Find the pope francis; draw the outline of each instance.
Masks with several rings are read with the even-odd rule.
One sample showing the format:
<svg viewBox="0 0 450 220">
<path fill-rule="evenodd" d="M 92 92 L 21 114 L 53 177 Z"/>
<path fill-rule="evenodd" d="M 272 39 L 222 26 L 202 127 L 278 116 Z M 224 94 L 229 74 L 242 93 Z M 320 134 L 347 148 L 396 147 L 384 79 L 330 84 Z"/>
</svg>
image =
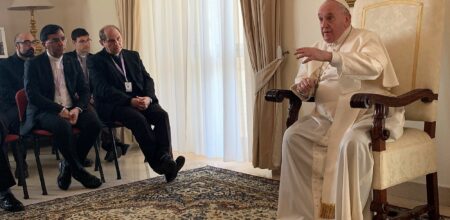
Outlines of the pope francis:
<svg viewBox="0 0 450 220">
<path fill-rule="evenodd" d="M 303 100 L 307 100 L 311 97 L 315 97 L 315 107 L 310 115 L 303 117 L 286 130 L 283 138 L 281 171 L 278 210 L 277 214 L 279 219 L 329 219 L 348 220 L 371 219 L 370 209 L 373 162 L 370 146 L 370 130 L 373 120 L 373 109 L 352 109 L 349 104 L 351 96 L 356 93 L 376 93 L 390 96 L 390 88 L 397 86 L 398 81 L 388 54 L 379 37 L 373 32 L 352 27 L 349 7 L 344 0 L 326 0 L 319 9 L 318 14 L 323 40 L 310 47 L 297 49 L 295 54 L 302 62 L 294 84 L 290 89 Z M 386 128 L 391 132 L 390 140 L 398 139 L 403 134 L 404 108 L 391 108 L 386 119 Z"/>
</svg>

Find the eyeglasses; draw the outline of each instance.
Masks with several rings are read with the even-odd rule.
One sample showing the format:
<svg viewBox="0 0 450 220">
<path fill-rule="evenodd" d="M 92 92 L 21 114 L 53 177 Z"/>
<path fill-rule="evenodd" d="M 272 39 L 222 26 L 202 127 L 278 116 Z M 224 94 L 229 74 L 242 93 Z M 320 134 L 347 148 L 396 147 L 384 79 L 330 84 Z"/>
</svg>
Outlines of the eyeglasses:
<svg viewBox="0 0 450 220">
<path fill-rule="evenodd" d="M 55 38 L 47 39 L 46 44 L 47 42 L 50 43 L 58 43 L 62 42 L 65 43 L 66 39 L 65 37 L 61 37 L 59 38 Z"/>
<path fill-rule="evenodd" d="M 91 42 L 93 40 L 89 39 L 86 39 L 88 40 L 83 40 L 77 41 L 77 43 L 82 44 L 86 44 Z"/>
<path fill-rule="evenodd" d="M 115 44 L 121 42 L 121 38 L 116 38 L 118 39 L 107 39 L 103 41 L 107 43 L 110 44 Z"/>
<path fill-rule="evenodd" d="M 37 40 L 29 41 L 31 40 L 27 40 L 23 41 L 19 42 L 19 41 L 15 43 L 18 44 L 24 45 L 26 46 L 30 46 L 35 44 L 39 42 Z"/>
</svg>

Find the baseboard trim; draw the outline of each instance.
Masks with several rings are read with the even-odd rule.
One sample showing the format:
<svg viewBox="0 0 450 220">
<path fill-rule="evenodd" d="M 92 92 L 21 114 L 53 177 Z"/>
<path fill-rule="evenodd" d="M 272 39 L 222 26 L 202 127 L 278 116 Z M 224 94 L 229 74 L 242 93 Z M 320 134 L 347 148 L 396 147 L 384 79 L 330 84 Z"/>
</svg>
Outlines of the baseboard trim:
<svg viewBox="0 0 450 220">
<path fill-rule="evenodd" d="M 426 192 L 426 185 L 422 183 L 408 182 L 407 183 L 403 183 L 399 185 L 392 187 L 388 189 L 388 195 L 390 195 L 410 200 L 418 201 L 426 203 L 427 199 Z M 444 187 L 439 187 L 439 201 L 441 206 L 450 206 L 450 188 Z"/>
</svg>

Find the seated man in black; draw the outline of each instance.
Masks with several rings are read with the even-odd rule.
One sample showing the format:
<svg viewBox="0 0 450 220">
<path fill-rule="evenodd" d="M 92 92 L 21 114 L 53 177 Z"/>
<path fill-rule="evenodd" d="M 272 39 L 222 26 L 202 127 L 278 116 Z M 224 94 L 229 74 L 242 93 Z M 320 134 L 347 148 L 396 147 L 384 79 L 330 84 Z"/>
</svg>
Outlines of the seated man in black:
<svg viewBox="0 0 450 220">
<path fill-rule="evenodd" d="M 34 50 L 35 38 L 29 33 L 18 33 L 14 40 L 16 52 L 0 63 L 0 112 L 3 118 L 2 119 L 10 134 L 19 134 L 19 124 L 18 110 L 15 99 L 15 94 L 20 90 L 24 88 L 24 62 L 34 56 Z M 26 163 L 24 159 L 25 171 L 25 177 L 28 177 L 28 171 Z M 18 169 L 16 169 L 15 173 L 16 179 L 18 176 Z M 15 161 L 17 162 L 17 155 L 14 154 Z M 25 158 L 26 154 L 25 150 L 23 157 Z"/>
<path fill-rule="evenodd" d="M 3 150 L 0 150 L 0 208 L 8 211 L 15 212 L 24 210 L 24 207 L 22 203 L 14 197 L 9 188 L 15 185 L 15 181 L 13 176 L 10 170 L 8 159 Z M 3 122 L 0 119 L 0 146 L 3 146 L 7 132 L 7 130 Z"/>
<path fill-rule="evenodd" d="M 102 184 L 100 180 L 86 171 L 80 162 L 84 160 L 99 134 L 101 128 L 101 124 L 95 112 L 91 111 L 87 108 L 90 92 L 87 84 L 84 79 L 82 71 L 76 60 L 68 56 L 63 56 L 66 41 L 63 29 L 60 26 L 51 24 L 44 27 L 40 33 L 40 38 L 47 51 L 25 63 L 25 72 L 24 83 L 28 100 L 26 119 L 25 123 L 21 128 L 21 134 L 26 134 L 35 126 L 52 132 L 54 143 L 64 157 L 60 164 L 60 173 L 57 181 L 59 188 L 66 190 L 70 187 L 71 176 L 87 188 L 97 188 Z M 72 129 L 72 125 L 81 130 L 76 141 Z"/>
<path fill-rule="evenodd" d="M 171 150 L 171 144 L 170 127 L 168 115 L 161 107 L 155 94 L 154 82 L 143 65 L 138 53 L 134 51 L 122 49 L 122 37 L 119 29 L 112 25 L 104 26 L 100 31 L 100 42 L 104 49 L 91 57 L 88 61 L 88 65 L 97 111 L 102 120 L 109 122 L 114 121 L 119 121 L 131 130 L 151 168 L 159 174 L 164 174 L 167 182 L 173 181 L 184 164 L 186 158 L 179 156 L 174 162 Z"/>
<path fill-rule="evenodd" d="M 89 84 L 89 72 L 87 68 L 87 59 L 92 55 L 90 52 L 91 47 L 90 46 L 91 40 L 89 34 L 85 29 L 81 28 L 77 28 L 72 31 L 71 35 L 72 43 L 74 44 L 75 50 L 64 54 L 78 60 L 85 77 L 86 82 Z M 129 147 L 129 145 L 121 142 L 115 135 L 109 132 L 109 129 L 105 127 L 101 131 L 101 136 L 102 148 L 107 152 L 104 159 L 111 163 L 114 159 L 112 139 L 114 135 L 115 140 L 117 147 L 116 151 L 118 159 L 121 155 L 125 155 Z M 94 101 L 91 97 L 89 107 L 90 108 L 94 109 Z M 87 161 L 85 161 L 86 166 Z"/>
</svg>

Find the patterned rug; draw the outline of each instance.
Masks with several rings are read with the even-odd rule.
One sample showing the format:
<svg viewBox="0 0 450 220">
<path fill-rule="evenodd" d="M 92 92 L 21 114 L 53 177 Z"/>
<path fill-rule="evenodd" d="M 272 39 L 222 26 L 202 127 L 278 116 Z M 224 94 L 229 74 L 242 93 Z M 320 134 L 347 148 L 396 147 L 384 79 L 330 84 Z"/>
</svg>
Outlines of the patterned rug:
<svg viewBox="0 0 450 220">
<path fill-rule="evenodd" d="M 181 172 L 174 183 L 166 184 L 162 176 L 128 184 L 113 187 L 73 196 L 30 205 L 26 207 L 26 211 L 17 213 L 10 213 L 0 210 L 0 219 L 109 219 L 194 219 L 198 220 L 207 219 L 275 219 L 278 199 L 278 181 L 209 166 Z M 406 209 L 390 206 L 391 210 L 398 211 Z M 429 218 L 425 215 L 417 220 L 426 220 Z M 450 220 L 447 216 L 440 219 Z M 396 216 L 394 211 L 390 217 Z"/>
<path fill-rule="evenodd" d="M 0 219 L 200 219 L 275 219 L 278 199 L 278 181 L 249 175 L 228 170 L 208 166 L 206 167 L 181 172 L 176 180 L 170 184 L 166 184 L 162 176 L 128 184 L 104 189 L 83 194 L 27 206 L 26 211 L 17 213 L 8 213 L 0 210 Z"/>
</svg>

